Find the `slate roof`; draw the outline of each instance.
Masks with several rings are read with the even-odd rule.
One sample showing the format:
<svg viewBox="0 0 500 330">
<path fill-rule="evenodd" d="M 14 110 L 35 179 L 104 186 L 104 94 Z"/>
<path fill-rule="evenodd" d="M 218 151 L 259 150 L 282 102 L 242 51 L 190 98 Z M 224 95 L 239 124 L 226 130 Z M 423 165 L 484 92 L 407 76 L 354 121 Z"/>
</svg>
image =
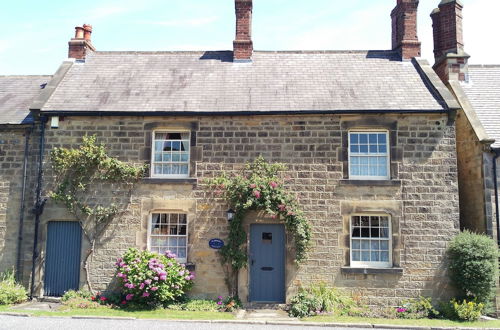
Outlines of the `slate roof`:
<svg viewBox="0 0 500 330">
<path fill-rule="evenodd" d="M 444 111 L 446 106 L 437 93 L 424 82 L 413 62 L 399 60 L 393 51 L 330 52 L 326 51 L 306 52 L 254 52 L 252 63 L 233 63 L 231 51 L 215 52 L 95 52 L 88 55 L 84 63 L 76 61 L 69 69 L 57 87 L 42 107 L 41 111 L 78 112 L 173 112 L 177 113 L 236 112 L 261 112 L 348 111 L 357 112 L 382 110 L 397 111 Z"/>
<path fill-rule="evenodd" d="M 490 138 L 492 138 L 496 140 L 492 147 L 500 147 L 500 65 L 469 65 L 469 83 L 463 84 L 462 86 L 479 119 Z"/>
<path fill-rule="evenodd" d="M 34 98 L 39 95 L 42 89 L 42 85 L 48 83 L 52 76 L 0 76 L 0 124 L 25 124 L 30 123 L 33 121 L 29 111 L 29 107 Z"/>
</svg>

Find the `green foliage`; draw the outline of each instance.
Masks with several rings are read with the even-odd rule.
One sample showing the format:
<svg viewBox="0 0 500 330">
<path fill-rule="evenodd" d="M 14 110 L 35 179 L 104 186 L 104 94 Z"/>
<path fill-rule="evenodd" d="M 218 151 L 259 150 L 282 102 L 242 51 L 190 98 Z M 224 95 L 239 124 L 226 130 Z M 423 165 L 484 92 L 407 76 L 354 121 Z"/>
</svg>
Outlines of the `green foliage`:
<svg viewBox="0 0 500 330">
<path fill-rule="evenodd" d="M 14 271 L 10 270 L 0 274 L 0 305 L 15 304 L 23 302 L 27 300 L 27 293 L 26 289 L 15 281 Z"/>
<path fill-rule="evenodd" d="M 396 318 L 413 319 L 432 318 L 436 317 L 440 314 L 433 306 L 432 302 L 432 298 L 419 297 L 418 299 L 411 299 L 404 301 L 402 306 L 396 309 Z"/>
<path fill-rule="evenodd" d="M 80 297 L 77 296 L 66 299 L 63 303 L 61 310 L 80 309 L 108 309 L 112 307 L 111 305 L 101 304 L 97 301 L 93 301 L 88 298 Z"/>
<path fill-rule="evenodd" d="M 79 290 L 77 291 L 73 290 L 69 290 L 65 292 L 61 298 L 61 301 L 64 302 L 74 298 L 81 298 L 89 300 L 92 296 L 92 294 L 90 291 L 84 290 Z"/>
<path fill-rule="evenodd" d="M 447 319 L 463 321 L 468 321 L 472 322 L 478 320 L 482 314 L 485 306 L 483 303 L 479 303 L 472 301 L 463 300 L 461 303 L 456 301 L 454 298 L 450 302 L 446 303 L 441 303 L 439 306 L 440 311 L 442 316 Z"/>
<path fill-rule="evenodd" d="M 78 148 L 74 149 L 62 148 L 56 148 L 51 151 L 51 156 L 52 166 L 57 176 L 58 185 L 54 192 L 51 193 L 51 198 L 64 204 L 72 214 L 78 218 L 82 215 L 95 217 L 98 222 L 104 221 L 118 212 L 117 206 L 113 204 L 107 206 L 99 205 L 93 205 L 84 201 L 89 192 L 89 188 L 93 186 L 96 182 L 101 182 L 123 184 L 132 184 L 143 176 L 145 171 L 145 166 L 138 167 L 132 166 L 108 156 L 104 145 L 96 143 L 96 136 L 84 136 L 82 145 Z"/>
<path fill-rule="evenodd" d="M 125 298 L 122 302 L 122 306 L 132 302 L 139 305 L 151 306 L 167 305 L 181 298 L 193 285 L 194 274 L 191 274 L 183 265 L 176 261 L 175 255 L 167 251 L 166 255 L 159 255 L 156 253 L 148 251 L 140 251 L 134 248 L 130 248 L 116 263 L 117 269 L 116 277 L 118 278 L 121 292 Z"/>
<path fill-rule="evenodd" d="M 290 305 L 289 314 L 290 316 L 302 318 L 316 315 L 321 312 L 322 305 L 321 301 L 317 297 L 310 293 L 304 290 L 300 290 L 290 301 Z"/>
<path fill-rule="evenodd" d="M 173 304 L 167 306 L 168 309 L 176 310 L 195 311 L 200 311 L 215 312 L 219 311 L 219 307 L 215 301 L 213 300 L 191 299 L 189 299 L 185 302 Z"/>
<path fill-rule="evenodd" d="M 493 240 L 486 236 L 464 231 L 455 237 L 451 242 L 448 249 L 450 276 L 455 286 L 460 290 L 461 296 L 469 300 L 474 300 L 478 302 L 485 303 L 489 302 L 494 295 L 495 281 L 498 275 L 498 250 Z"/>
<path fill-rule="evenodd" d="M 247 258 L 246 251 L 242 246 L 246 240 L 246 235 L 242 223 L 245 213 L 249 210 L 263 210 L 274 218 L 279 217 L 284 220 L 287 230 L 293 234 L 295 245 L 295 261 L 300 262 L 305 260 L 311 237 L 311 228 L 304 216 L 294 195 L 285 190 L 283 179 L 278 174 L 286 169 L 285 165 L 278 163 L 267 163 L 263 157 L 259 157 L 252 163 L 248 163 L 241 173 L 228 175 L 224 173 L 217 177 L 205 181 L 211 189 L 215 190 L 217 195 L 221 196 L 237 211 L 230 225 L 230 232 L 226 244 L 220 251 L 223 263 L 231 265 L 234 270 L 238 270 L 246 266 Z"/>
<path fill-rule="evenodd" d="M 218 307 L 218 310 L 222 312 L 232 312 L 234 311 L 242 308 L 242 303 L 238 296 L 228 296 L 225 298 L 219 295 L 215 303 Z"/>
<path fill-rule="evenodd" d="M 296 296 L 291 299 L 291 303 L 289 311 L 290 316 L 301 317 L 313 316 L 319 314 L 327 313 L 334 314 L 338 316 L 357 315 L 362 314 L 363 310 L 363 307 L 360 301 L 345 293 L 337 288 L 329 287 L 323 282 L 321 282 L 308 288 L 301 288 Z"/>
</svg>

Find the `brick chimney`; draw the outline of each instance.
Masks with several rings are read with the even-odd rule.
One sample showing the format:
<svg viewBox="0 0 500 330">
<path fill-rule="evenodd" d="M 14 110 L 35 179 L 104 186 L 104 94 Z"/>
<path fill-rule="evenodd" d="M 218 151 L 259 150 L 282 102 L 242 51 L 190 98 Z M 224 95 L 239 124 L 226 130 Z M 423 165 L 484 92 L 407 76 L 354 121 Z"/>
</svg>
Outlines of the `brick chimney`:
<svg viewBox="0 0 500 330">
<path fill-rule="evenodd" d="M 446 83 L 451 80 L 464 81 L 468 81 L 468 58 L 470 57 L 464 50 L 462 22 L 462 16 L 463 4 L 458 0 L 442 0 L 437 8 L 432 11 L 431 16 L 433 23 L 434 51 L 435 60 L 434 69 L 442 81 Z"/>
<path fill-rule="evenodd" d="M 252 12 L 253 6 L 252 0 L 235 0 L 236 28 L 236 37 L 233 43 L 233 58 L 235 62 L 250 62 L 251 60 L 253 49 L 253 43 L 251 37 Z"/>
<path fill-rule="evenodd" d="M 392 25 L 392 49 L 400 52 L 402 60 L 410 60 L 414 57 L 420 57 L 421 53 L 421 44 L 418 39 L 417 30 L 417 11 L 419 3 L 419 0 L 397 0 L 397 6 L 391 11 Z"/>
<path fill-rule="evenodd" d="M 95 47 L 92 45 L 91 40 L 92 26 L 90 25 L 84 24 L 83 27 L 78 27 L 80 26 L 75 27 L 75 37 L 70 40 L 69 43 L 68 58 L 84 59 L 88 51 L 95 51 Z"/>
</svg>

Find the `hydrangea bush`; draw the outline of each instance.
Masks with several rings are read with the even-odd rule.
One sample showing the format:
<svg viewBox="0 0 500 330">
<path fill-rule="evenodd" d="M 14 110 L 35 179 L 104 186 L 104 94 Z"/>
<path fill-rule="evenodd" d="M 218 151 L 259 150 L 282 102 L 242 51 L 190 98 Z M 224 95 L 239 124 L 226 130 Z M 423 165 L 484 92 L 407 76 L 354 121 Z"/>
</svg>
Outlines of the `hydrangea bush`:
<svg viewBox="0 0 500 330">
<path fill-rule="evenodd" d="M 141 305 L 155 306 L 158 305 L 166 305 L 175 301 L 184 295 L 187 291 L 191 289 L 195 275 L 187 270 L 184 265 L 179 263 L 176 259 L 174 254 L 168 251 L 163 255 L 148 251 L 140 251 L 134 248 L 130 248 L 116 263 L 117 268 L 116 277 L 118 278 L 120 289 L 125 299 L 120 303 L 124 305 L 131 302 Z"/>
</svg>

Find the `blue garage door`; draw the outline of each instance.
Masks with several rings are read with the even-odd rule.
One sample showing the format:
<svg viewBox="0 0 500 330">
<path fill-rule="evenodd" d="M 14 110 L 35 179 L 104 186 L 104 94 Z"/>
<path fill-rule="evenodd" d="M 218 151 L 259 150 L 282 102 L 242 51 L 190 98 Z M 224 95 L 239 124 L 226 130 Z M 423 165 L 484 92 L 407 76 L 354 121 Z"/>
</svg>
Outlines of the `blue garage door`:
<svg viewBox="0 0 500 330">
<path fill-rule="evenodd" d="M 48 223 L 48 228 L 45 267 L 44 296 L 62 296 L 65 291 L 72 289 L 77 290 L 79 287 L 80 261 L 82 231 L 79 222 L 61 221 L 53 221 Z"/>
</svg>

